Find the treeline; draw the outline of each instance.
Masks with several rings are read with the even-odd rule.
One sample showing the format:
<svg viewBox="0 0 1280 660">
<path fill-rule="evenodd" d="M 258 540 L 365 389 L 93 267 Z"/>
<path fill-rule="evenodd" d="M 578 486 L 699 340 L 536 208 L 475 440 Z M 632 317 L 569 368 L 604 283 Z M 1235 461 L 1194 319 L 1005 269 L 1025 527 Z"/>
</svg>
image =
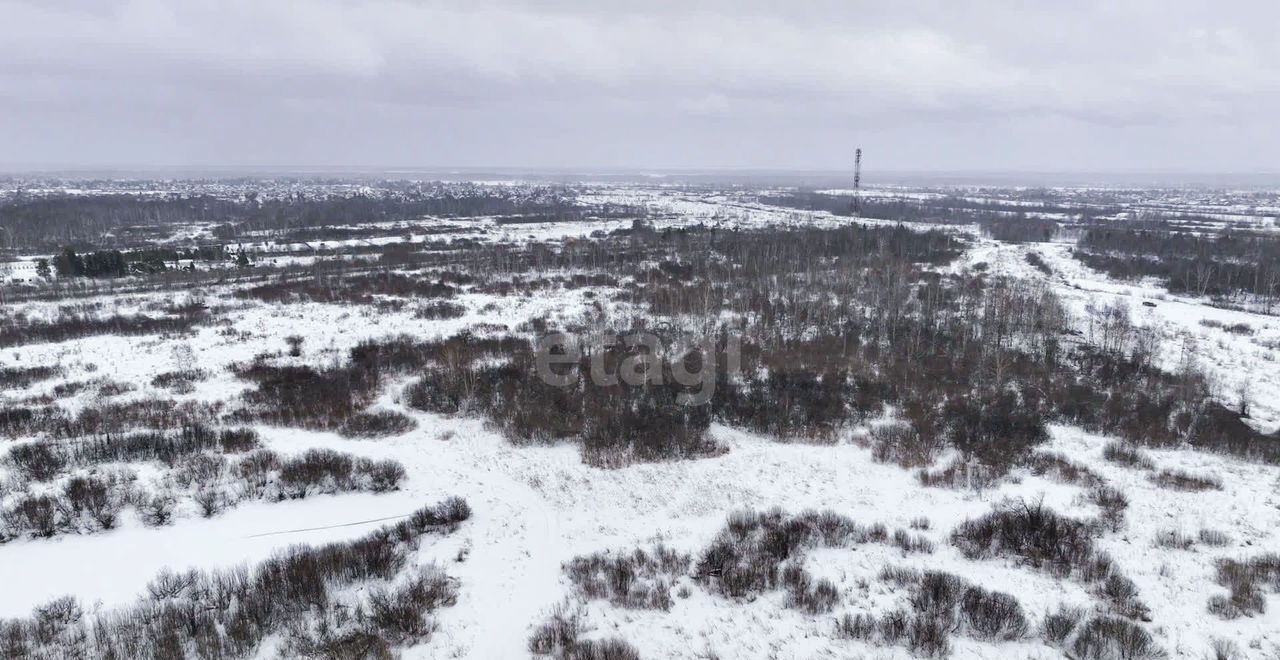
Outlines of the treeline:
<svg viewBox="0 0 1280 660">
<path fill-rule="evenodd" d="M 1266 313 L 1271 313 L 1280 297 L 1280 238 L 1227 232 L 1206 235 L 1145 229 L 1091 228 L 1081 235 L 1074 256 L 1085 264 L 1120 279 L 1155 277 L 1161 279 L 1169 291 L 1230 300 L 1245 294 L 1256 296 L 1262 304 Z"/>
<path fill-rule="evenodd" d="M 74 195 L 20 199 L 0 206 L 0 236 L 8 243 L 2 246 L 32 249 L 81 244 L 100 245 L 112 242 L 112 234 L 124 228 L 200 223 L 217 225 L 214 235 L 224 241 L 252 231 L 274 231 L 416 219 L 424 215 L 469 217 L 491 215 L 536 215 L 555 220 L 583 218 L 594 210 L 577 205 L 572 193 L 559 189 L 538 189 L 532 193 L 470 186 L 440 184 L 416 189 L 374 194 L 334 195 L 319 199 L 296 196 L 263 200 L 252 194 L 243 199 L 225 199 L 209 195 Z"/>
<path fill-rule="evenodd" d="M 1099 213 L 1099 209 L 1087 209 L 1049 204 L 1008 204 L 997 201 L 980 201 L 952 196 L 918 198 L 863 198 L 860 207 L 862 217 L 891 220 L 954 224 L 965 224 L 977 221 L 993 224 L 1000 231 L 1009 223 L 1017 224 L 1030 223 L 1035 229 L 1027 234 L 1028 238 L 1008 240 L 1048 240 L 1043 238 L 1029 238 L 1041 235 L 1048 224 L 1057 225 L 1053 221 L 1030 217 L 1030 213 L 1040 214 L 1087 215 Z M 797 191 L 758 197 L 760 203 L 787 208 L 815 211 L 825 211 L 838 216 L 852 216 L 855 198 L 848 195 L 838 195 L 809 191 Z"/>
</svg>

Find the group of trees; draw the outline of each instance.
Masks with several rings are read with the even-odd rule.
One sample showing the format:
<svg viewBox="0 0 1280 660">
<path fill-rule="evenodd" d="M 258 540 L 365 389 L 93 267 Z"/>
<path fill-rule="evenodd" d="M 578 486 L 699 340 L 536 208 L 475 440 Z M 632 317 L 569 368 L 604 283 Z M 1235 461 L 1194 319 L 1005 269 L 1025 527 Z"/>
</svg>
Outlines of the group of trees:
<svg viewBox="0 0 1280 660">
<path fill-rule="evenodd" d="M 1280 298 L 1280 239 L 1272 236 L 1225 232 L 1202 234 L 1160 229 L 1135 229 L 1095 227 L 1081 234 L 1074 256 L 1087 265 L 1117 278 L 1155 277 L 1161 279 L 1169 291 L 1232 300 L 1245 294 L 1255 296 L 1263 305 L 1265 313 L 1271 313 Z"/>
<path fill-rule="evenodd" d="M 1213 400 L 1208 382 L 1194 371 L 1166 372 L 1154 365 L 1158 338 L 1134 326 L 1123 307 L 1100 309 L 1090 316 L 1087 333 L 1077 333 L 1065 308 L 1045 285 L 976 274 L 937 275 L 924 265 L 946 263 L 962 251 L 957 238 L 942 232 L 913 232 L 900 227 L 849 227 L 835 229 L 729 231 L 704 228 L 662 231 L 631 231 L 562 246 L 488 247 L 471 250 L 480 283 L 517 282 L 511 293 L 540 286 L 537 273 L 560 269 L 608 277 L 622 289 L 614 295 L 647 311 L 637 318 L 605 319 L 574 330 L 628 329 L 657 321 L 697 328 L 723 352 L 728 332 L 739 342 L 741 368 L 734 374 L 719 368 L 709 407 L 712 419 L 781 437 L 833 438 L 844 426 L 894 406 L 910 429 L 892 441 L 913 446 L 882 455 L 917 467 L 917 456 L 936 456 L 938 448 L 957 447 L 966 463 L 984 465 L 996 474 L 1030 459 L 1033 448 L 1046 439 L 1045 424 L 1057 419 L 1145 444 L 1166 446 L 1181 443 L 1268 460 L 1280 460 L 1280 443 L 1253 430 Z M 493 365 L 492 350 L 458 342 L 449 364 L 429 363 L 408 397 L 413 404 L 438 412 L 478 409 L 520 438 L 584 438 L 581 426 L 593 395 L 542 386 L 519 356 L 546 327 L 531 327 L 511 338 L 523 348 L 505 352 L 506 365 Z M 656 457 L 690 455 L 681 440 L 661 451 L 638 454 Z M 634 438 L 627 429 L 612 428 L 608 437 Z M 639 395 L 657 401 L 658 390 L 646 387 Z M 622 414 L 613 423 L 630 425 Z"/>
<path fill-rule="evenodd" d="M 196 261 L 222 262 L 230 257 L 223 246 L 202 246 L 204 247 L 164 249 L 154 248 L 124 251 L 112 249 L 81 252 L 72 247 L 64 247 L 53 257 L 51 265 L 48 259 L 37 260 L 37 275 L 47 278 L 55 272 L 59 278 L 109 278 L 140 274 L 152 274 L 180 268 L 194 270 Z M 243 268 L 251 265 L 246 253 L 239 251 L 236 255 L 236 265 Z M 188 261 L 187 266 L 181 266 L 180 261 Z"/>
</svg>

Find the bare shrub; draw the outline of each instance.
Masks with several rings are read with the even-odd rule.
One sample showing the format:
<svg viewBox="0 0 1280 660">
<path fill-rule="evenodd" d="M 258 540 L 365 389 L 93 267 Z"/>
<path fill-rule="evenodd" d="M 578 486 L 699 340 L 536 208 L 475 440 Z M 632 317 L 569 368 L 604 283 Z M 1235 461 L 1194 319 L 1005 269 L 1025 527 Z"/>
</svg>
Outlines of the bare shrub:
<svg viewBox="0 0 1280 660">
<path fill-rule="evenodd" d="M 259 446 L 260 441 L 257 432 L 246 428 L 217 431 L 202 424 L 192 424 L 181 427 L 178 431 L 167 433 L 157 431 L 122 434 L 106 434 L 72 444 L 70 450 L 72 461 L 78 465 L 118 462 L 131 462 L 155 460 L 172 466 L 187 458 L 209 451 L 236 453 L 247 451 Z"/>
<path fill-rule="evenodd" d="M 46 538 L 56 535 L 67 527 L 68 522 L 62 512 L 62 508 L 56 498 L 46 495 L 35 495 L 27 494 L 18 498 L 0 514 L 0 518 L 10 530 L 19 534 L 28 533 L 35 537 Z"/>
<path fill-rule="evenodd" d="M 1087 524 L 1058 514 L 1039 502 L 1031 503 L 1019 501 L 1005 503 L 982 517 L 965 521 L 952 532 L 951 540 L 968 559 L 978 559 L 1007 554 L 1017 556 L 1036 566 L 1058 575 L 1067 575 L 1075 568 L 1082 567 L 1093 554 L 1093 540 Z"/>
<path fill-rule="evenodd" d="M 914 584 L 921 579 L 921 573 L 915 569 L 901 566 L 885 566 L 879 571 L 878 578 L 881 580 L 899 586 Z"/>
<path fill-rule="evenodd" d="M 948 626 L 938 619 L 917 614 L 911 621 L 907 630 L 907 648 L 914 654 L 920 657 L 931 658 L 943 658 L 949 655 L 951 651 L 948 630 Z"/>
<path fill-rule="evenodd" d="M 39 321 L 9 322 L 0 327 L 0 348 L 38 342 L 59 342 L 83 337 L 112 334 L 126 336 L 186 332 L 207 318 L 203 310 L 187 309 L 175 316 L 158 317 L 142 315 L 97 317 L 77 314 L 64 314 L 50 321 Z"/>
<path fill-rule="evenodd" d="M 1263 589 L 1268 587 L 1274 591 L 1280 589 L 1280 553 L 1267 553 L 1246 560 L 1220 559 L 1217 563 L 1216 579 L 1219 584 L 1228 588 L 1229 596 L 1216 595 L 1210 598 L 1208 611 L 1222 618 L 1230 619 L 1242 616 L 1251 616 L 1266 613 L 1266 600 Z"/>
<path fill-rule="evenodd" d="M 551 655 L 558 658 L 565 657 L 570 653 L 575 646 L 582 631 L 582 625 L 576 612 L 569 611 L 566 607 L 557 605 L 548 620 L 536 627 L 528 642 L 528 648 L 532 653 L 542 655 Z"/>
<path fill-rule="evenodd" d="M 896 464 L 904 468 L 918 468 L 930 465 L 946 446 L 945 439 L 938 434 L 918 431 L 910 422 L 900 421 L 874 427 L 871 432 L 872 446 L 872 456 L 876 461 Z"/>
<path fill-rule="evenodd" d="M 208 378 L 208 372 L 198 369 L 187 369 L 160 373 L 151 379 L 150 384 L 157 389 L 167 389 L 176 394 L 188 394 L 195 391 L 195 384 Z"/>
<path fill-rule="evenodd" d="M 954 629 L 958 619 L 957 609 L 965 592 L 969 589 L 969 584 L 962 578 L 953 574 L 937 571 L 925 571 L 919 581 L 913 586 L 909 599 L 916 616 L 926 616 L 939 621 L 943 628 L 949 630 Z"/>
<path fill-rule="evenodd" d="M 346 420 L 339 429 L 339 433 L 347 437 L 374 438 L 401 435 L 414 429 L 417 424 L 413 419 L 401 413 L 390 410 L 380 410 L 356 413 Z"/>
<path fill-rule="evenodd" d="M 566 655 L 566 660 L 640 660 L 640 654 L 634 647 L 624 640 L 617 638 L 594 640 L 582 640 L 575 645 L 570 653 Z"/>
<path fill-rule="evenodd" d="M 167 491 L 160 491 L 144 499 L 138 508 L 139 517 L 147 526 L 157 527 L 169 524 L 172 520 L 177 502 L 173 494 Z"/>
<path fill-rule="evenodd" d="M 1110 442 L 1104 447 L 1103 456 L 1106 460 L 1123 466 L 1147 470 L 1155 470 L 1155 464 L 1143 451 L 1133 445 L 1119 442 Z"/>
<path fill-rule="evenodd" d="M 48 441 L 39 441 L 12 446 L 5 460 L 21 474 L 27 478 L 37 481 L 48 481 L 58 474 L 66 466 L 67 460 L 60 448 Z"/>
<path fill-rule="evenodd" d="M 1059 453 L 1053 452 L 1040 451 L 1032 454 L 1028 462 L 1028 466 L 1033 474 L 1050 478 L 1060 482 L 1073 484 L 1091 488 L 1102 484 L 1102 478 L 1085 465 L 1071 460 Z"/>
<path fill-rule="evenodd" d="M 1166 654 L 1156 643 L 1149 633 L 1139 626 L 1121 618 L 1109 617 L 1097 617 L 1090 620 L 1082 626 L 1071 646 L 1073 657 L 1083 660 L 1110 660 L 1118 658 L 1125 660 L 1138 660 L 1162 658 Z"/>
<path fill-rule="evenodd" d="M 151 598 L 158 601 L 176 599 L 181 596 L 200 581 L 200 575 L 193 570 L 185 573 L 179 573 L 166 568 L 158 572 L 146 588 Z"/>
<path fill-rule="evenodd" d="M 1195 542 L 1194 538 L 1175 529 L 1158 530 L 1152 543 L 1157 547 L 1182 550 L 1189 550 L 1194 546 Z"/>
<path fill-rule="evenodd" d="M 1000 592 L 993 592 L 974 586 L 966 590 L 961 600 L 960 607 L 963 622 L 970 634 L 981 639 L 994 640 L 1015 640 L 1026 636 L 1029 630 L 1029 625 L 1021 606 L 1017 599 L 1010 595 Z"/>
<path fill-rule="evenodd" d="M 648 552 L 638 549 L 628 553 L 598 553 L 574 558 L 564 566 L 564 571 L 581 594 L 587 598 L 605 598 L 618 607 L 667 610 L 671 607 L 670 582 L 687 573 L 691 563 L 691 556 L 675 552 L 658 543 Z"/>
<path fill-rule="evenodd" d="M 1097 587 L 1097 595 L 1102 598 L 1111 612 L 1120 616 L 1131 619 L 1149 620 L 1149 609 L 1140 601 L 1138 590 L 1134 582 L 1130 579 L 1114 571 Z"/>
<path fill-rule="evenodd" d="M 451 606 L 456 602 L 457 592 L 456 582 L 452 580 L 434 565 L 419 568 L 415 575 L 405 583 L 392 588 L 378 588 L 371 592 L 367 600 L 371 622 L 391 641 L 397 644 L 404 644 L 425 639 L 436 627 L 424 614 L 446 606 Z"/>
<path fill-rule="evenodd" d="M 1123 527 L 1126 511 L 1129 505 L 1129 501 L 1126 495 L 1120 490 L 1104 484 L 1097 484 L 1088 491 L 1088 499 L 1100 509 L 1100 519 L 1103 525 L 1112 532 L 1118 531 Z"/>
<path fill-rule="evenodd" d="M 467 310 L 466 306 L 442 300 L 428 302 L 419 306 L 414 309 L 414 317 L 418 319 L 429 320 L 438 320 L 459 318 L 465 315 Z"/>
<path fill-rule="evenodd" d="M 1205 656 L 1206 660 L 1237 660 L 1240 656 L 1239 650 L 1236 644 L 1232 641 L 1227 639 L 1218 638 L 1211 641 L 1209 653 Z"/>
<path fill-rule="evenodd" d="M 63 485 L 61 502 L 64 507 L 64 514 L 68 519 L 77 521 L 85 519 L 100 529 L 106 530 L 113 529 L 129 495 L 126 488 L 119 480 L 105 476 L 89 475 L 72 477 Z"/>
<path fill-rule="evenodd" d="M 695 579 L 706 582 L 711 589 L 729 597 L 740 598 L 781 587 L 783 563 L 797 560 L 811 547 L 844 547 L 860 543 L 888 541 L 888 535 L 883 526 L 864 527 L 834 512 L 809 511 L 790 517 L 777 509 L 761 513 L 746 511 L 731 513 L 725 527 L 701 554 L 693 570 Z"/>
<path fill-rule="evenodd" d="M 905 610 L 893 610 L 880 618 L 877 625 L 877 631 L 884 643 L 891 645 L 901 644 L 907 638 L 909 629 L 912 624 L 913 619 Z"/>
<path fill-rule="evenodd" d="M 942 470 L 920 470 L 917 474 L 917 479 L 921 485 L 929 487 L 940 487 L 969 490 L 981 490 L 993 486 L 999 479 L 1000 475 L 996 470 L 984 464 L 957 458 Z"/>
<path fill-rule="evenodd" d="M 1056 612 L 1050 612 L 1046 614 L 1041 625 L 1041 635 L 1050 646 L 1062 646 L 1085 617 L 1085 611 L 1081 608 L 1060 606 Z"/>
<path fill-rule="evenodd" d="M 1205 528 L 1198 531 L 1197 537 L 1202 544 L 1213 547 L 1221 547 L 1231 544 L 1231 539 L 1229 535 L 1219 530 Z"/>
<path fill-rule="evenodd" d="M 873 615 L 862 613 L 857 614 L 846 614 L 837 621 L 837 636 L 848 639 L 868 641 L 875 635 L 877 628 L 877 621 Z"/>
<path fill-rule="evenodd" d="M 912 534 L 903 529 L 899 529 L 894 532 L 892 539 L 892 543 L 906 554 L 917 553 L 933 553 L 935 544 L 926 537 L 920 534 Z"/>
<path fill-rule="evenodd" d="M 809 614 L 819 614 L 829 612 L 835 605 L 839 598 L 839 592 L 835 585 L 824 578 L 814 579 L 809 573 L 799 566 L 789 565 L 782 572 L 781 582 L 788 593 L 788 605 Z"/>
<path fill-rule="evenodd" d="M 1152 482 L 1162 487 L 1182 491 L 1197 492 L 1207 490 L 1222 490 L 1221 479 L 1214 475 L 1196 474 L 1180 470 L 1163 470 L 1151 477 Z"/>
</svg>

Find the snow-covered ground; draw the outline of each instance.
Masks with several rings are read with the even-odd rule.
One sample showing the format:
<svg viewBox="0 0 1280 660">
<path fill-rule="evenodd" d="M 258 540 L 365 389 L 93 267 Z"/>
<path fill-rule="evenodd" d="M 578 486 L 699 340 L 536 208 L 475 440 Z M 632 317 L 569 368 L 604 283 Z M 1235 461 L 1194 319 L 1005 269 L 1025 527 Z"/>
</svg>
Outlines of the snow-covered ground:
<svg viewBox="0 0 1280 660">
<path fill-rule="evenodd" d="M 321 496 L 280 503 L 246 503 L 208 520 L 184 509 L 171 527 L 148 528 L 128 514 L 118 530 L 0 544 L 0 617 L 20 617 L 53 597 L 73 593 L 92 611 L 131 603 L 161 567 L 222 567 L 261 560 L 282 547 L 352 538 L 451 494 L 466 497 L 475 514 L 456 534 L 428 540 L 419 551 L 421 561 L 436 561 L 461 582 L 458 603 L 437 612 L 440 628 L 426 643 L 406 650 L 406 658 L 526 658 L 529 634 L 562 601 L 581 609 L 591 637 L 623 637 L 649 658 L 787 658 L 910 657 L 904 648 L 870 646 L 835 636 L 834 615 L 881 611 L 904 604 L 906 592 L 877 578 L 885 565 L 945 570 L 1017 597 L 1034 623 L 1061 604 L 1092 607 L 1096 599 L 1082 583 L 1059 580 L 1009 561 L 968 561 L 946 541 L 951 528 L 1009 498 L 1037 499 L 1079 518 L 1096 513 L 1080 488 L 1024 473 L 989 490 L 971 491 L 921 487 L 911 471 L 876 462 L 851 432 L 832 445 L 785 443 L 716 425 L 710 435 L 729 451 L 717 457 L 603 470 L 584 465 L 575 446 L 515 447 L 478 419 L 417 413 L 398 402 L 403 381 L 388 385 L 378 405 L 413 417 L 416 429 L 385 440 L 352 440 L 330 433 L 260 426 L 266 446 L 288 456 L 317 446 L 403 463 L 409 477 L 396 493 Z M 1153 610 L 1150 630 L 1173 658 L 1203 658 L 1214 639 L 1232 640 L 1245 657 L 1270 658 L 1280 651 L 1280 602 L 1271 594 L 1268 614 L 1227 621 L 1209 618 L 1206 599 L 1223 591 L 1212 578 L 1214 557 L 1245 557 L 1280 548 L 1280 469 L 1181 449 L 1148 452 L 1159 468 L 1179 468 L 1221 476 L 1224 490 L 1185 494 L 1158 488 L 1142 472 L 1103 461 L 1104 438 L 1069 427 L 1053 427 L 1048 446 L 1093 469 L 1130 498 L 1124 530 L 1101 541 Z M 287 335 L 303 337 L 301 364 L 337 363 L 361 340 L 401 334 L 440 338 L 482 322 L 513 326 L 536 316 L 579 314 L 588 302 L 583 289 L 513 299 L 469 292 L 456 299 L 468 309 L 458 320 L 423 321 L 409 307 L 396 312 L 307 302 L 275 307 L 240 300 L 213 289 L 198 294 L 220 309 L 218 322 L 181 337 L 96 337 L 0 350 L 1 366 L 59 365 L 64 376 L 32 386 L 24 396 L 48 394 L 56 383 L 102 377 L 138 385 L 118 400 L 156 395 L 151 377 L 195 364 L 211 375 L 179 399 L 214 401 L 232 399 L 246 386 L 226 369 L 264 352 L 283 352 Z M 656 541 L 695 555 L 718 531 L 731 511 L 774 507 L 793 512 L 829 508 L 866 524 L 883 523 L 893 530 L 926 516 L 934 553 L 906 555 L 889 545 L 813 551 L 805 560 L 808 570 L 837 584 L 841 599 L 832 615 L 813 616 L 785 607 L 781 591 L 738 603 L 697 588 L 685 577 L 675 585 L 690 587 L 668 612 L 618 609 L 602 601 L 578 603 L 560 565 L 580 554 L 645 547 Z M 1159 360 L 1172 369 L 1188 349 L 1221 386 L 1219 396 L 1231 406 L 1246 393 L 1256 427 L 1271 433 L 1280 423 L 1280 319 L 1168 295 L 1155 283 L 1119 283 L 1072 260 L 1066 243 L 1008 244 L 981 238 L 970 228 L 955 228 L 972 235 L 972 247 L 955 269 L 985 263 L 990 273 L 1046 281 L 1083 325 L 1091 308 L 1117 301 L 1128 304 L 1135 324 L 1154 328 L 1163 340 Z M 587 201 L 647 205 L 658 227 L 697 223 L 728 226 L 847 223 L 830 215 L 766 207 L 727 196 L 685 194 L 663 188 L 622 187 L 594 191 Z M 630 226 L 622 221 L 504 225 L 476 219 L 472 236 L 505 241 L 564 239 Z M 1037 638 L 996 645 L 955 637 L 956 658 L 1059 658 Z M 1176 550 L 1155 545 L 1157 534 L 1174 529 L 1194 536 L 1201 528 L 1224 532 L 1229 545 Z M 172 301 L 151 295 L 102 301 L 101 313 L 128 313 Z M 21 310 L 29 317 L 50 318 L 57 312 L 55 303 L 30 303 Z M 1247 323 L 1254 334 L 1235 334 L 1200 323 L 1206 318 L 1224 325 Z M 1048 277 L 1026 262 L 1027 252 L 1038 252 L 1054 272 Z M 97 395 L 85 393 L 61 403 L 75 408 Z"/>
</svg>

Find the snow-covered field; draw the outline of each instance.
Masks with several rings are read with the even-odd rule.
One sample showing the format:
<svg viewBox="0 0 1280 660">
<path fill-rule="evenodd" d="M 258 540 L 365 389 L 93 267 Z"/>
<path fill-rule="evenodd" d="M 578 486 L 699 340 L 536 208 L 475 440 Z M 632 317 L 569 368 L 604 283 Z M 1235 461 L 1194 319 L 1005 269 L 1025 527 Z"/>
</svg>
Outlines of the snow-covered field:
<svg viewBox="0 0 1280 660">
<path fill-rule="evenodd" d="M 529 634 L 559 605 L 579 612 L 588 638 L 621 637 L 647 658 L 912 658 L 901 646 L 877 646 L 836 636 L 834 617 L 845 612 L 879 613 L 907 605 L 907 591 L 878 577 L 886 565 L 945 571 L 1017 597 L 1033 624 L 1062 605 L 1092 607 L 1095 599 L 1085 584 L 1056 578 L 1009 560 L 968 561 L 947 539 L 953 527 L 1011 498 L 1040 501 L 1079 519 L 1096 514 L 1082 488 L 1020 471 L 991 489 L 965 490 L 922 487 L 911 471 L 873 460 L 860 427 L 850 428 L 833 443 L 786 443 L 716 424 L 709 435 L 729 451 L 716 457 L 600 469 L 584 464 L 575 445 L 517 447 L 479 419 L 417 412 L 401 401 L 405 378 L 385 384 L 376 407 L 400 412 L 417 422 L 413 431 L 374 440 L 349 439 L 330 432 L 259 426 L 265 446 L 287 457 L 317 447 L 403 463 L 408 477 L 395 492 L 324 495 L 280 502 L 249 501 L 205 519 L 190 500 L 182 502 L 172 525 L 150 528 L 128 509 L 117 529 L 93 534 L 17 539 L 0 545 L 0 617 L 21 617 L 54 597 L 72 593 L 90 613 L 131 604 L 161 567 L 210 569 L 259 562 L 284 547 L 355 538 L 450 495 L 464 496 L 475 514 L 454 534 L 426 539 L 415 555 L 420 563 L 436 562 L 459 581 L 458 602 L 435 613 L 439 628 L 424 642 L 403 650 L 405 658 L 527 658 Z M 1223 621 L 1207 614 L 1206 600 L 1225 590 L 1215 582 L 1213 560 L 1280 550 L 1280 467 L 1186 449 L 1147 451 L 1157 467 L 1213 473 L 1225 488 L 1188 494 L 1157 487 L 1143 472 L 1102 459 L 1107 439 L 1069 426 L 1053 426 L 1046 446 L 1092 469 L 1130 498 L 1124 529 L 1099 540 L 1151 607 L 1149 630 L 1171 658 L 1204 658 L 1215 640 L 1231 640 L 1242 658 L 1275 658 L 1280 652 L 1280 599 L 1270 592 L 1266 614 Z M 218 310 L 215 322 L 180 335 L 100 336 L 0 349 L 0 367 L 59 366 L 62 375 L 4 395 L 10 402 L 51 395 L 58 384 L 103 378 L 136 385 L 115 402 L 169 394 L 150 379 L 195 364 L 209 375 L 176 401 L 231 401 L 249 386 L 228 369 L 265 352 L 284 352 L 288 335 L 301 337 L 301 357 L 280 357 L 278 364 L 336 365 L 361 341 L 405 334 L 421 338 L 447 337 L 482 322 L 512 327 L 539 316 L 576 317 L 595 304 L 587 289 L 563 289 L 525 297 L 466 292 L 455 299 L 467 312 L 448 321 L 416 319 L 414 310 L 317 303 L 274 305 L 236 298 L 229 290 L 213 287 L 183 293 Z M 818 549 L 804 559 L 805 568 L 839 587 L 839 603 L 832 614 L 812 615 L 786 606 L 782 590 L 740 603 L 701 589 L 687 576 L 672 585 L 678 594 L 670 611 L 626 609 L 577 597 L 561 566 L 575 556 L 662 544 L 695 555 L 711 541 L 732 511 L 777 507 L 792 513 L 828 508 L 865 524 L 884 523 L 891 531 L 926 517 L 935 552 L 909 555 L 890 545 Z M 1161 366 L 1174 369 L 1189 353 L 1218 384 L 1217 397 L 1232 408 L 1246 395 L 1255 427 L 1270 434 L 1280 426 L 1280 318 L 1210 306 L 1203 300 L 1169 295 L 1156 283 L 1116 282 L 1071 258 L 1069 243 L 1002 244 L 964 226 L 947 228 L 968 235 L 971 246 L 953 270 L 984 265 L 992 273 L 1045 282 L 1064 301 L 1083 334 L 1093 310 L 1118 301 L 1127 305 L 1135 324 L 1159 334 Z M 737 194 L 683 194 L 656 186 L 595 189 L 585 201 L 647 206 L 657 228 L 703 223 L 723 227 L 778 225 L 834 226 L 849 221 L 825 213 L 790 211 L 742 200 Z M 479 219 L 456 223 L 459 237 L 505 242 L 564 240 L 628 227 L 629 221 L 503 225 Z M 1062 655 L 1033 635 L 1021 641 L 992 643 L 954 636 L 953 658 L 1050 658 Z M 171 292 L 92 300 L 98 314 L 131 313 L 174 301 Z M 1171 529 L 1194 537 L 1203 528 L 1224 533 L 1225 547 L 1161 548 L 1154 539 Z M 58 302 L 32 302 L 5 310 L 32 318 L 53 318 Z M 92 388 L 57 399 L 72 411 L 101 401 Z M 1047 276 L 1027 263 L 1026 253 L 1037 252 L 1053 271 Z M 1244 322 L 1253 334 L 1233 334 L 1221 328 Z M 160 478 L 143 466 L 139 479 Z"/>
</svg>

